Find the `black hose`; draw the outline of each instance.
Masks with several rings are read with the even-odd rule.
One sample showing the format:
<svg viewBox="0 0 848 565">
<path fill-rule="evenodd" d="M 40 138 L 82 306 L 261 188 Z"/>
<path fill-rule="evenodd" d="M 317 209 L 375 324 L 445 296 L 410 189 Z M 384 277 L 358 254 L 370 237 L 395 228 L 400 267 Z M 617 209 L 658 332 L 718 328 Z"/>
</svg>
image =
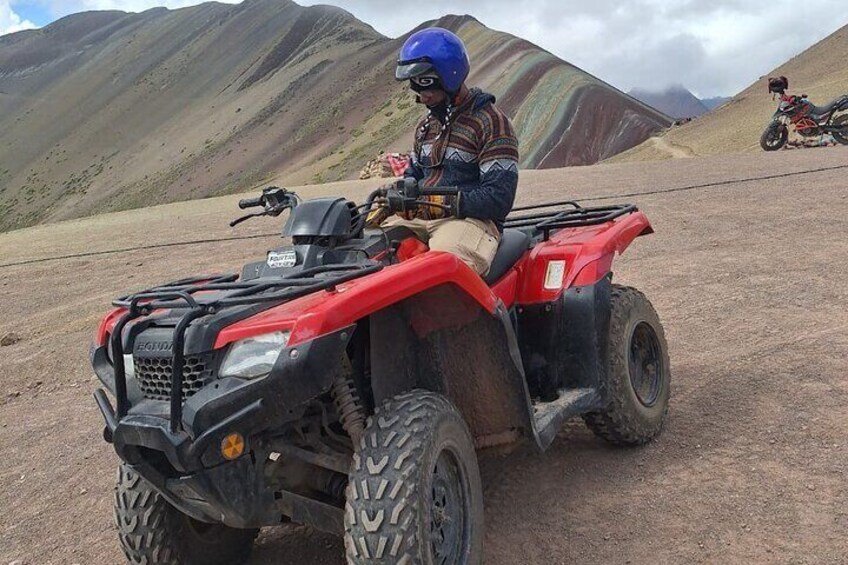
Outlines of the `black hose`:
<svg viewBox="0 0 848 565">
<path fill-rule="evenodd" d="M 382 189 L 377 189 L 369 194 L 366 200 L 365 204 L 359 206 L 355 209 L 364 208 L 364 211 L 352 217 L 355 222 L 351 229 L 351 236 L 355 237 L 364 230 L 367 221 L 367 217 L 372 209 L 374 199 L 381 193 Z"/>
</svg>

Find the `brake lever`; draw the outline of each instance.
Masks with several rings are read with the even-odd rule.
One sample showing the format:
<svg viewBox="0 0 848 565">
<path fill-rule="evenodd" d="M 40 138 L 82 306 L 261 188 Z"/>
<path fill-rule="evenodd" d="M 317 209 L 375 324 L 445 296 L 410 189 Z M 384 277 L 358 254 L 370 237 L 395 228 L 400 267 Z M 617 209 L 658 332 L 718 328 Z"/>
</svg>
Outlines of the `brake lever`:
<svg viewBox="0 0 848 565">
<path fill-rule="evenodd" d="M 264 216 L 268 215 L 268 211 L 259 212 L 251 213 L 236 219 L 230 222 L 228 226 L 233 227 L 249 219 L 256 217 Z"/>
</svg>

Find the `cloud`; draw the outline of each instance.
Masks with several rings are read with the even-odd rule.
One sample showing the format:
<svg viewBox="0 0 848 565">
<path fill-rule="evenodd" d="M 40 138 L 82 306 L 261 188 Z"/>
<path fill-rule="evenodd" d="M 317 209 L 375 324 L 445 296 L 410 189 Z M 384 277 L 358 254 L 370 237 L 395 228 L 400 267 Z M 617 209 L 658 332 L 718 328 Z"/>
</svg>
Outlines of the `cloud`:
<svg viewBox="0 0 848 565">
<path fill-rule="evenodd" d="M 22 19 L 18 14 L 14 12 L 11 6 L 10 0 L 0 0 L 0 36 L 11 33 L 28 29 L 33 29 L 39 26 L 27 20 Z"/>
<path fill-rule="evenodd" d="M 294 0 L 301 4 L 332 4 L 344 8 L 385 35 L 398 37 L 425 21 L 452 13 L 468 13 L 489 27 L 523 37 L 618 88 L 626 91 L 633 87 L 662 88 L 671 84 L 682 84 L 701 97 L 735 94 L 774 68 L 848 23 L 843 0 L 768 0 L 595 0 L 588 2 L 554 0 L 399 0 Z M 176 8 L 199 4 L 201 0 L 11 0 L 12 5 L 40 5 L 56 17 L 87 10 L 117 9 L 138 12 L 157 6 Z M 12 26 L 33 25 L 15 19 L 8 0 L 0 0 L 0 34 Z M 828 14 L 814 25 L 797 25 L 799 5 L 804 14 Z M 233 4 L 239 0 L 221 0 Z"/>
<path fill-rule="evenodd" d="M 423 21 L 448 13 L 468 13 L 490 27 L 523 37 L 575 65 L 625 91 L 633 87 L 661 88 L 671 84 L 682 84 L 701 96 L 728 95 L 737 93 L 766 73 L 848 23 L 843 0 L 807 0 L 799 5 L 796 0 L 630 0 L 594 0 L 587 2 L 552 0 L 428 0 L 305 0 L 308 4 L 327 3 L 341 6 L 387 35 L 398 37 Z M 829 14 L 812 26 L 798 25 L 798 6 L 806 14 Z"/>
</svg>

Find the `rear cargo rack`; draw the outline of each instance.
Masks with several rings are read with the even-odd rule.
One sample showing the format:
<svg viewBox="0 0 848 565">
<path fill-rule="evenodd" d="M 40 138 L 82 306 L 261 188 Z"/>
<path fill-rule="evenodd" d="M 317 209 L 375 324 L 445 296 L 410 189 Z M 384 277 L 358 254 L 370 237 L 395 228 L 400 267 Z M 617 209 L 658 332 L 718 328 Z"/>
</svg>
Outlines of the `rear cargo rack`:
<svg viewBox="0 0 848 565">
<path fill-rule="evenodd" d="M 602 224 L 608 222 L 624 215 L 638 211 L 636 205 L 630 204 L 584 207 L 574 201 L 561 201 L 527 206 L 515 207 L 504 223 L 504 227 L 517 229 L 524 228 L 530 228 L 535 232 L 542 233 L 544 241 L 548 239 L 552 231 L 567 228 L 582 227 Z M 520 212 L 532 212 L 527 214 L 520 214 Z"/>
<path fill-rule="evenodd" d="M 123 330 L 131 320 L 150 314 L 157 309 L 188 309 L 177 322 L 173 337 L 173 360 L 170 397 L 170 428 L 173 433 L 179 432 L 182 415 L 184 352 L 185 334 L 192 321 L 204 316 L 213 314 L 226 307 L 263 304 L 272 307 L 321 290 L 333 291 L 337 285 L 381 270 L 383 265 L 374 261 L 368 261 L 357 264 L 329 265 L 306 269 L 285 277 L 239 281 L 236 274 L 212 275 L 183 279 L 116 299 L 112 304 L 128 311 L 117 320 L 110 337 L 115 381 L 115 392 L 117 404 L 117 421 L 127 414 L 129 408 L 122 338 Z"/>
</svg>

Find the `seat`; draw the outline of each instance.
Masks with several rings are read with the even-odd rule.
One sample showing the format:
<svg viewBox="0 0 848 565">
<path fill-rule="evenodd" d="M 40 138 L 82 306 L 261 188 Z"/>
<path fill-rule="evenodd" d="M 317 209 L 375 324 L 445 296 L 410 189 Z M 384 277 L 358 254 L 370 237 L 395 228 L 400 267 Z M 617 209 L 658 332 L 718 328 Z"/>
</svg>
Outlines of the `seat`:
<svg viewBox="0 0 848 565">
<path fill-rule="evenodd" d="M 482 278 L 489 286 L 498 281 L 518 260 L 529 247 L 531 240 L 530 235 L 522 231 L 515 229 L 505 229 L 502 235 L 497 252 L 493 260 L 489 272 Z"/>
<path fill-rule="evenodd" d="M 811 107 L 810 111 L 813 115 L 821 117 L 829 113 L 836 108 L 843 104 L 848 105 L 848 96 L 844 96 L 834 100 L 828 104 L 824 106 L 816 106 L 811 103 Z"/>
</svg>

